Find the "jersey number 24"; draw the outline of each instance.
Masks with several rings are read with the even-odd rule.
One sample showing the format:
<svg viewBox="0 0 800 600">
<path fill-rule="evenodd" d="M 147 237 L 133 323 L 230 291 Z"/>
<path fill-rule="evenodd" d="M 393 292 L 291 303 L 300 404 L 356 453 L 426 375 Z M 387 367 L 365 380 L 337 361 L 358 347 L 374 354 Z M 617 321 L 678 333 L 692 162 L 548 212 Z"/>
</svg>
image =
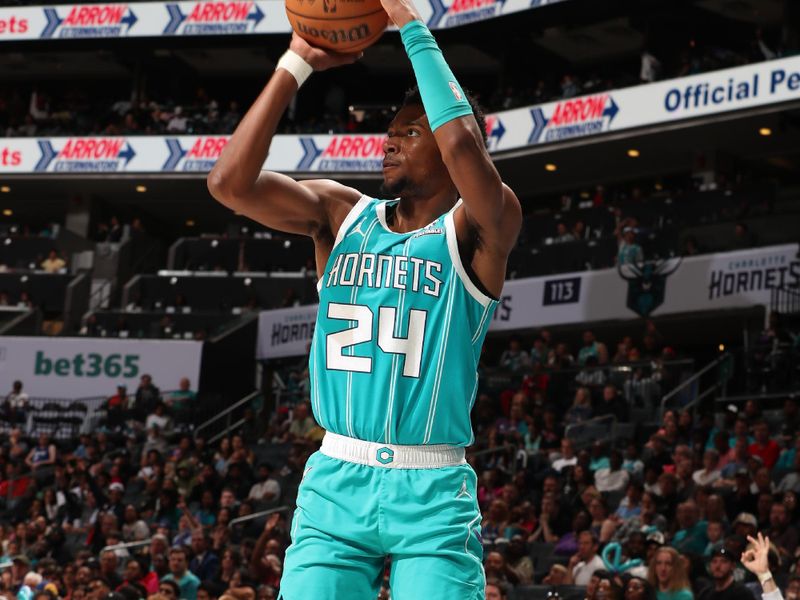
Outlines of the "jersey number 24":
<svg viewBox="0 0 800 600">
<path fill-rule="evenodd" d="M 328 369 L 355 372 L 368 373 L 372 371 L 372 357 L 344 354 L 345 349 L 356 345 L 373 341 L 377 337 L 377 345 L 384 353 L 403 355 L 405 358 L 403 372 L 403 376 L 417 378 L 420 372 L 427 311 L 412 309 L 409 312 L 407 337 L 396 337 L 395 332 L 398 327 L 396 309 L 392 307 L 379 307 L 377 335 L 373 332 L 374 314 L 370 307 L 357 304 L 328 303 L 327 318 L 355 322 L 356 326 L 326 335 L 326 361 Z"/>
</svg>

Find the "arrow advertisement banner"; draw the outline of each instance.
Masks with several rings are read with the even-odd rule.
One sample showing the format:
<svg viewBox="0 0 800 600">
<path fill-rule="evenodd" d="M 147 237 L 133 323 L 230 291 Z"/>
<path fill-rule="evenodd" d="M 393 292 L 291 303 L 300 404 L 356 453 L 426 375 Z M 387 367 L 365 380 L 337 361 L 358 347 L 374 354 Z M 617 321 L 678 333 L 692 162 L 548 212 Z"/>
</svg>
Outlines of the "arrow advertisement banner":
<svg viewBox="0 0 800 600">
<path fill-rule="evenodd" d="M 774 104 L 800 100 L 800 55 L 706 74 L 557 101 L 488 115 L 487 132 L 490 152 L 496 153 L 567 140 Z M 60 138 L 0 138 L 0 173 L 132 173 L 209 172 L 228 140 L 227 136 L 185 136 L 80 137 Z M 264 168 L 287 173 L 306 172 L 330 173 L 345 172 L 381 172 L 385 133 L 369 134 L 299 135 L 278 135 L 274 139 Z"/>
<path fill-rule="evenodd" d="M 72 39 L 230 35 L 289 33 L 291 29 L 285 13 L 283 0 L 231 0 L 211 1 L 200 0 L 191 2 L 149 2 L 70 5 L 0 8 L 0 41 L 51 39 Z M 443 29 L 563 2 L 567 0 L 429 0 L 417 2 L 417 7 L 431 29 Z"/>
</svg>

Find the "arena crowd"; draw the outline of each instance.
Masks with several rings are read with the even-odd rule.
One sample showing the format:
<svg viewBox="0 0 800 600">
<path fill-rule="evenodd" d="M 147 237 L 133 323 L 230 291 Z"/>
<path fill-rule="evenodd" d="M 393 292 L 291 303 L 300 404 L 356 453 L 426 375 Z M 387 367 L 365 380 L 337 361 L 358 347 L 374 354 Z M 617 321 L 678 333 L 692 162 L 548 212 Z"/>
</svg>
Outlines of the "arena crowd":
<svg viewBox="0 0 800 600">
<path fill-rule="evenodd" d="M 630 425 L 630 437 L 594 439 L 580 434 L 586 421 L 630 423 L 636 411 L 656 411 L 661 397 L 674 381 L 674 352 L 651 323 L 640 339 L 624 338 L 612 349 L 586 331 L 580 348 L 572 349 L 543 330 L 532 340 L 513 339 L 497 361 L 485 358 L 473 419 L 476 442 L 467 454 L 478 475 L 488 599 L 513 598 L 513 593 L 552 589 L 565 598 L 596 600 L 688 600 L 693 597 L 720 600 L 749 600 L 760 595 L 759 581 L 740 563 L 750 537 L 762 532 L 770 537 L 769 567 L 786 599 L 797 600 L 800 589 L 798 546 L 800 467 L 797 400 L 788 399 L 778 419 L 765 420 L 756 402 L 726 407 L 723 413 L 666 410 L 656 429 Z M 269 600 L 277 597 L 284 553 L 289 543 L 292 505 L 304 464 L 325 434 L 310 415 L 307 401 L 308 373 L 302 360 L 285 370 L 286 393 L 298 402 L 282 402 L 271 416 L 248 409 L 240 430 L 210 445 L 186 423 L 195 394 L 163 394 L 146 375 L 136 391 L 119 390 L 108 400 L 100 428 L 73 439 L 51 439 L 47 433 L 28 429 L 30 405 L 21 385 L 11 391 L 2 406 L 7 431 L 0 452 L 0 555 L 0 594 L 8 600 Z M 380 598 L 390 598 L 387 576 Z M 632 374 L 622 382 L 620 372 Z"/>
</svg>

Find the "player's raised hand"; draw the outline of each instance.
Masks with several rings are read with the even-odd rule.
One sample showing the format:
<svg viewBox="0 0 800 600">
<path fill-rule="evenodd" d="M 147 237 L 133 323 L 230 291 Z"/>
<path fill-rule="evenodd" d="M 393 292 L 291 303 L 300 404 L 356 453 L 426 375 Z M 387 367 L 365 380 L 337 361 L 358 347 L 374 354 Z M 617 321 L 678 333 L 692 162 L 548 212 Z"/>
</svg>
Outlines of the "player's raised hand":
<svg viewBox="0 0 800 600">
<path fill-rule="evenodd" d="M 416 8 L 412 0 L 381 0 L 381 4 L 388 15 L 390 20 L 400 29 L 406 24 L 414 20 L 418 20 L 422 21 L 422 17 Z"/>
<path fill-rule="evenodd" d="M 363 52 L 347 53 L 340 53 L 333 51 L 319 48 L 311 45 L 305 40 L 293 32 L 290 44 L 290 49 L 296 53 L 308 63 L 316 71 L 320 71 L 353 63 L 363 55 Z"/>
</svg>

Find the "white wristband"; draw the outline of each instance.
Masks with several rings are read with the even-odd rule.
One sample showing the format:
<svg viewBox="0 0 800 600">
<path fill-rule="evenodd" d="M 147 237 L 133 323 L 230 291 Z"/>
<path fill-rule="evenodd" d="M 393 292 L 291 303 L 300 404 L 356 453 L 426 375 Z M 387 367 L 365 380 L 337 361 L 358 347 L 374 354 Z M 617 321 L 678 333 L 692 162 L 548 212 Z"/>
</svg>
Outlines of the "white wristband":
<svg viewBox="0 0 800 600">
<path fill-rule="evenodd" d="M 762 585 L 771 579 L 773 579 L 773 576 L 770 571 L 767 571 L 767 572 L 756 575 Z"/>
<path fill-rule="evenodd" d="M 305 81 L 314 71 L 313 67 L 295 52 L 289 49 L 282 56 L 279 60 L 276 66 L 276 70 L 281 68 L 291 73 L 297 82 L 298 88 L 302 86 Z"/>
</svg>

